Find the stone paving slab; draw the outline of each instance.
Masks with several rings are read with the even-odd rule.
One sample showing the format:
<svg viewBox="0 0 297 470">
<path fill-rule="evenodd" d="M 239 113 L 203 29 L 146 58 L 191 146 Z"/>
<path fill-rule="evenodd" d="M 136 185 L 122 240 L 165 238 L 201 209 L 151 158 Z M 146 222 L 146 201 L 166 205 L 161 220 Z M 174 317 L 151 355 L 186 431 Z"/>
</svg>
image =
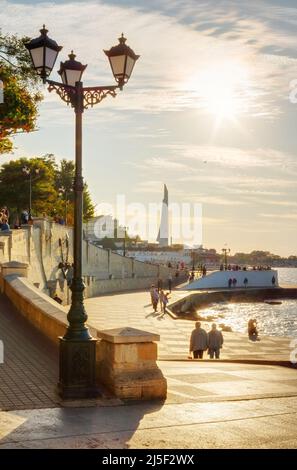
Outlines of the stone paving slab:
<svg viewBox="0 0 297 470">
<path fill-rule="evenodd" d="M 88 323 L 99 330 L 124 326 L 129 326 L 156 333 L 160 335 L 160 342 L 158 346 L 158 358 L 162 360 L 175 359 L 184 359 L 188 358 L 189 340 L 191 333 L 195 326 L 195 321 L 181 319 L 175 320 L 167 314 L 164 315 L 160 312 L 154 313 L 150 302 L 149 292 L 138 292 L 131 293 L 113 294 L 94 298 L 86 299 L 86 307 L 89 318 Z M 260 341 L 255 342 L 249 341 L 247 335 L 234 332 L 224 332 L 225 341 L 221 355 L 221 359 L 243 359 L 276 361 L 289 361 L 291 339 L 285 338 L 262 336 Z M 183 291 L 174 290 L 171 295 L 174 300 L 184 295 Z M 206 322 L 202 325 L 209 331 L 211 324 Z"/>
<path fill-rule="evenodd" d="M 159 361 L 158 365 L 168 380 L 168 396 L 165 402 L 126 403 L 120 400 L 88 400 L 83 403 L 77 401 L 60 403 L 55 393 L 57 378 L 57 354 L 43 338 L 17 314 L 7 300 L 0 298 L 0 334 L 5 346 L 5 362 L 0 367 L 0 408 L 14 411 L 0 412 L 0 448 L 138 448 L 234 448 L 238 447 L 297 448 L 297 370 L 272 366 L 200 361 Z M 176 333 L 171 319 L 162 333 L 165 349 L 175 346 L 166 345 L 166 332 L 170 326 L 170 338 Z M 185 336 L 177 343 L 182 352 L 187 343 L 186 334 L 188 330 L 181 328 L 178 338 L 184 330 Z M 133 317 L 138 318 L 137 328 L 144 328 L 139 314 Z M 146 311 L 142 311 L 144 323 Z M 148 321 L 158 322 L 156 317 Z M 130 311 L 123 308 L 121 313 Z"/>
<path fill-rule="evenodd" d="M 126 406 L 117 404 L 111 407 L 67 408 L 17 411 L 0 414 L 0 449 L 9 448 L 192 448 L 297 448 L 297 404 L 296 371 L 274 366 L 249 366 L 246 371 L 244 365 L 239 365 L 218 363 L 211 366 L 207 363 L 189 363 L 185 365 L 161 362 L 162 370 L 169 379 L 169 396 L 166 402 L 153 402 L 132 403 Z M 253 389 L 254 396 L 248 396 L 249 390 L 242 389 L 241 396 L 230 399 L 229 391 L 226 387 L 226 376 L 234 383 L 249 384 Z M 283 396 L 283 373 L 292 380 L 293 391 L 291 397 Z M 269 389 L 269 375 L 274 376 L 277 389 L 273 397 L 266 396 Z M 205 402 L 203 393 L 205 384 L 212 384 L 214 388 Z M 185 382 L 184 377 L 197 377 L 194 385 Z M 221 382 L 211 382 L 208 378 L 214 377 L 215 373 Z M 231 378 L 238 377 L 239 373 L 243 380 L 234 382 Z M 262 383 L 266 383 L 265 395 L 262 389 Z M 251 379 L 251 374 L 257 371 L 255 378 Z M 266 373 L 265 380 L 260 379 Z"/>
<path fill-rule="evenodd" d="M 89 323 L 97 328 L 104 329 L 127 325 L 159 334 L 161 339 L 159 346 L 159 360 L 182 361 L 174 372 L 175 378 L 170 375 L 171 363 L 159 363 L 168 378 L 168 401 L 179 403 L 184 400 L 194 401 L 199 397 L 205 400 L 221 400 L 240 396 L 246 392 L 246 396 L 257 396 L 257 392 L 253 394 L 249 382 L 258 379 L 262 369 L 251 369 L 255 375 L 241 375 L 250 368 L 246 363 L 242 370 L 238 364 L 228 364 L 229 370 L 241 371 L 236 374 L 223 374 L 217 369 L 218 361 L 187 361 L 189 336 L 193 327 L 193 322 L 181 320 L 176 321 L 167 316 L 152 315 L 147 292 L 137 292 L 115 295 L 85 300 L 89 317 Z M 35 409 L 64 406 L 56 393 L 56 386 L 58 379 L 58 360 L 57 353 L 46 339 L 28 325 L 6 298 L 0 296 L 0 335 L 5 347 L 5 363 L 0 365 L 0 410 Z M 250 344 L 245 336 L 232 333 L 225 333 L 225 343 L 222 355 L 223 360 L 241 358 L 257 360 L 264 357 L 273 360 L 287 360 L 286 340 L 278 338 L 263 338 L 261 344 L 255 343 Z M 270 373 L 269 380 L 258 386 L 260 393 L 266 396 L 279 394 L 278 380 Z M 284 371 L 282 376 L 283 384 L 283 395 L 295 394 L 296 383 L 291 382 L 292 377 Z M 180 371 L 188 367 L 195 367 L 190 373 L 192 382 L 185 377 L 178 378 L 182 375 Z M 246 383 L 246 390 L 242 385 L 233 391 L 232 387 L 239 383 L 238 376 Z M 94 405 L 104 406 L 108 403 L 104 399 L 90 402 Z M 225 388 L 226 393 L 221 393 L 224 388 L 212 385 L 213 384 L 233 384 Z M 202 366 L 207 378 L 206 382 L 199 373 Z M 272 355 L 274 347 L 270 345 L 278 344 L 278 354 Z M 80 406 L 75 401 L 71 406 Z"/>
<path fill-rule="evenodd" d="M 56 388 L 58 373 L 58 356 L 55 348 L 36 330 L 29 325 L 14 308 L 9 301 L 0 295 L 0 338 L 3 342 L 4 346 L 4 363 L 0 365 L 0 410 L 44 408 L 55 407 L 59 404 L 59 399 L 56 393 Z"/>
</svg>

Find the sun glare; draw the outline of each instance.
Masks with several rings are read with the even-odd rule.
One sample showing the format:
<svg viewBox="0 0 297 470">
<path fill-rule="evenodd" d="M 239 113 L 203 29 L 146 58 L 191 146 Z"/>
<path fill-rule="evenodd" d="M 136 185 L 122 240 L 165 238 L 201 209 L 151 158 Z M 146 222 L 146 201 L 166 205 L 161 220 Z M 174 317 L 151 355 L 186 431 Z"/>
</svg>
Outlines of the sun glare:
<svg viewBox="0 0 297 470">
<path fill-rule="evenodd" d="M 193 90 L 199 101 L 198 105 L 204 109 L 209 113 L 215 116 L 217 121 L 230 120 L 235 120 L 242 112 L 246 111 L 247 105 L 247 95 L 248 87 L 247 70 L 243 65 L 227 62 L 214 64 L 200 73 L 193 79 L 189 85 L 189 89 Z"/>
</svg>

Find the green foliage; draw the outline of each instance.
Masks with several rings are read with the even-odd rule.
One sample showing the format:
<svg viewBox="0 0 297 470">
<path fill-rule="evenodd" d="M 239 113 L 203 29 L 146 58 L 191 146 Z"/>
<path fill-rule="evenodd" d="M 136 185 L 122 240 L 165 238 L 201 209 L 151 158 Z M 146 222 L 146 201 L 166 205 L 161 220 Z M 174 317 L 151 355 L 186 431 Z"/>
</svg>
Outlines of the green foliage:
<svg viewBox="0 0 297 470">
<path fill-rule="evenodd" d="M 30 132 L 36 129 L 37 107 L 42 98 L 37 85 L 38 79 L 31 63 L 29 55 L 23 44 L 29 39 L 27 37 L 19 38 L 14 35 L 3 35 L 0 29 L 0 78 L 3 82 L 4 86 L 4 103 L 0 105 L 0 153 L 7 153 L 13 151 L 13 143 L 11 139 L 17 132 Z"/>
<path fill-rule="evenodd" d="M 7 206 L 15 222 L 17 217 L 23 209 L 28 209 L 29 203 L 29 193 L 30 189 L 29 180 L 29 176 L 25 175 L 23 171 L 24 166 L 30 168 L 32 179 L 32 216 L 60 217 L 64 219 L 67 205 L 67 223 L 73 224 L 73 194 L 72 187 L 74 175 L 74 163 L 71 161 L 63 160 L 57 164 L 55 158 L 52 154 L 48 154 L 41 157 L 28 159 L 24 158 L 13 160 L 8 163 L 3 164 L 0 170 L 0 207 Z M 84 219 L 94 216 L 94 206 L 86 183 L 84 189 Z M 61 191 L 62 186 L 66 191 Z"/>
<path fill-rule="evenodd" d="M 8 66 L 13 70 L 15 75 L 20 79 L 23 85 L 27 85 L 34 87 L 37 85 L 39 80 L 33 67 L 32 66 L 30 57 L 27 50 L 24 46 L 25 43 L 30 41 L 30 37 L 24 37 L 20 38 L 16 35 L 2 34 L 0 29 L 0 60 Z"/>
<path fill-rule="evenodd" d="M 60 194 L 61 199 L 66 203 L 66 201 L 69 201 L 68 210 L 68 214 L 67 219 L 72 222 L 73 220 L 73 207 L 74 197 L 72 189 L 74 176 L 75 176 L 75 170 L 74 161 L 64 159 L 60 161 L 60 165 L 56 173 L 56 189 Z M 83 211 L 84 221 L 85 221 L 94 216 L 95 207 L 92 201 L 90 193 L 88 187 L 86 183 L 84 183 L 83 202 Z"/>
<path fill-rule="evenodd" d="M 53 165 L 43 157 L 27 159 L 23 158 L 3 164 L 0 171 L 0 206 L 7 205 L 10 209 L 10 211 L 19 214 L 23 209 L 28 208 L 29 202 L 30 180 L 29 176 L 25 175 L 23 171 L 24 166 L 30 168 L 32 179 L 32 201 L 34 209 L 34 214 L 42 215 L 43 213 L 52 214 L 53 206 L 57 197 L 57 193 L 54 186 L 55 176 L 55 169 Z M 35 173 L 38 169 L 38 174 Z"/>
</svg>

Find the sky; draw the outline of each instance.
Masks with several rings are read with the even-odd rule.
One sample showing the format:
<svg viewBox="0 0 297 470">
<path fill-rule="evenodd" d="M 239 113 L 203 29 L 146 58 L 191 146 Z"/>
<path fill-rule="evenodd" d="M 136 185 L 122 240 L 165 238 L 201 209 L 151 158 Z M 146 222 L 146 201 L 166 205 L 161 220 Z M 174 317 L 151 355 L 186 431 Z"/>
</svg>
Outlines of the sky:
<svg viewBox="0 0 297 470">
<path fill-rule="evenodd" d="M 122 31 L 127 38 L 127 44 L 140 56 L 129 82 L 116 98 L 108 97 L 103 102 L 84 113 L 83 151 L 83 170 L 99 215 L 103 210 L 102 203 L 115 205 L 119 196 L 124 197 L 128 208 L 120 217 L 131 233 L 137 231 L 145 238 L 155 239 L 158 229 L 145 230 L 143 223 L 138 228 L 135 219 L 149 222 L 151 216 L 148 212 L 150 204 L 162 202 L 164 182 L 169 190 L 169 201 L 193 209 L 199 205 L 202 210 L 202 242 L 205 247 L 220 249 L 227 246 L 234 253 L 240 251 L 267 250 L 280 255 L 296 255 L 297 203 L 296 183 L 297 169 L 297 34 L 297 0 L 200 0 L 178 0 L 138 1 L 134 0 L 48 1 L 14 1 L 0 0 L 0 24 L 2 31 L 37 37 L 44 22 L 50 34 L 63 47 L 51 79 L 58 79 L 56 72 L 59 60 L 65 60 L 72 48 L 82 63 L 88 64 L 83 76 L 84 86 L 113 85 L 114 80 L 103 50 L 115 45 Z M 52 153 L 59 159 L 74 159 L 74 114 L 57 95 L 44 89 L 44 100 L 39 110 L 38 131 L 15 137 L 16 153 L 0 157 L 2 162 L 23 156 L 31 157 Z M 194 214 L 181 212 L 181 220 L 191 222 Z M 129 219 L 136 206 L 140 212 Z M 177 234 L 172 242 L 181 241 Z"/>
</svg>

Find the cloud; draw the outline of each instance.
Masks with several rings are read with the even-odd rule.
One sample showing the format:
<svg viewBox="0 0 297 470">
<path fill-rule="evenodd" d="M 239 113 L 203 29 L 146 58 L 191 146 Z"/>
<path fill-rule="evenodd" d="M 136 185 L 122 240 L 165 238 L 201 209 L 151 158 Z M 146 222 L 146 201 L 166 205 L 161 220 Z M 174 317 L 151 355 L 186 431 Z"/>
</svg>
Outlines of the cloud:
<svg viewBox="0 0 297 470">
<path fill-rule="evenodd" d="M 189 145 L 182 143 L 173 143 L 171 144 L 157 145 L 156 148 L 167 149 L 171 154 L 172 158 L 187 160 L 193 160 L 201 163 L 210 164 L 215 164 L 230 168 L 272 168 L 272 167 L 293 170 L 297 171 L 297 162 L 296 157 L 285 152 L 279 151 L 269 148 L 241 149 L 243 148 L 209 145 Z"/>
<path fill-rule="evenodd" d="M 187 195 L 184 199 L 185 201 L 194 202 L 198 202 L 202 204 L 207 204 L 217 206 L 238 206 L 245 205 L 248 203 L 247 202 L 243 200 L 233 199 L 229 199 L 223 196 L 217 195 L 219 196 L 215 196 L 209 195 L 210 196 L 203 195 L 187 194 Z"/>
<path fill-rule="evenodd" d="M 287 82 L 282 78 L 297 67 L 294 60 L 286 65 L 264 59 L 279 54 L 285 49 L 287 53 L 295 47 L 295 35 L 286 33 L 280 26 L 274 27 L 278 15 L 285 17 L 279 8 L 268 9 L 264 4 L 253 3 L 240 8 L 237 2 L 194 2 L 190 1 L 155 4 L 155 10 L 144 9 L 135 2 L 133 6 L 111 4 L 101 1 L 75 2 L 75 9 L 71 3 L 60 2 L 30 3 L 26 2 L 14 3 L 4 0 L 0 0 L 1 21 L 6 31 L 34 36 L 45 20 L 51 36 L 64 46 L 60 59 L 65 58 L 70 50 L 74 49 L 79 60 L 89 64 L 84 75 L 89 84 L 112 84 L 113 80 L 102 49 L 112 46 L 125 26 L 129 45 L 142 56 L 137 63 L 130 82 L 117 100 L 116 109 L 156 113 L 186 109 L 205 109 L 205 98 L 199 87 L 203 71 L 212 70 L 218 84 L 226 68 L 218 63 L 218 58 L 224 58 L 223 62 L 247 73 L 236 82 L 236 92 L 241 104 L 248 103 L 247 112 L 254 115 L 268 116 L 277 115 L 280 111 L 279 96 L 287 92 Z M 296 20 L 296 9 L 291 9 L 289 19 L 293 25 Z M 101 106 L 105 108 L 113 107 L 112 100 L 106 100 Z M 250 38 L 258 38 L 254 44 Z M 262 52 L 264 47 L 270 54 Z M 267 9 L 270 14 L 267 22 Z M 30 17 L 30 22 L 23 20 Z"/>
<path fill-rule="evenodd" d="M 297 213 L 261 213 L 260 215 L 261 217 L 270 218 L 277 220 L 278 219 L 297 220 Z"/>
<path fill-rule="evenodd" d="M 166 158 L 158 157 L 154 157 L 145 160 L 141 163 L 135 162 L 125 162 L 125 164 L 141 169 L 146 170 L 150 169 L 151 170 L 157 170 L 175 171 L 179 173 L 184 172 L 189 170 L 189 168 L 186 164 Z M 165 172 L 164 177 L 168 179 L 168 176 Z"/>
<path fill-rule="evenodd" d="M 274 206 L 285 207 L 297 207 L 297 202 L 295 201 L 290 200 L 286 200 L 268 199 L 262 198 L 261 200 L 261 204 Z M 259 202 L 259 198 L 257 197 L 246 197 L 245 200 L 248 201 L 253 202 L 258 204 Z"/>
<path fill-rule="evenodd" d="M 140 182 L 134 187 L 133 192 L 142 193 L 157 193 L 161 195 L 162 194 L 162 190 L 164 183 L 161 181 L 157 181 L 151 180 L 149 181 L 144 181 Z"/>
</svg>

